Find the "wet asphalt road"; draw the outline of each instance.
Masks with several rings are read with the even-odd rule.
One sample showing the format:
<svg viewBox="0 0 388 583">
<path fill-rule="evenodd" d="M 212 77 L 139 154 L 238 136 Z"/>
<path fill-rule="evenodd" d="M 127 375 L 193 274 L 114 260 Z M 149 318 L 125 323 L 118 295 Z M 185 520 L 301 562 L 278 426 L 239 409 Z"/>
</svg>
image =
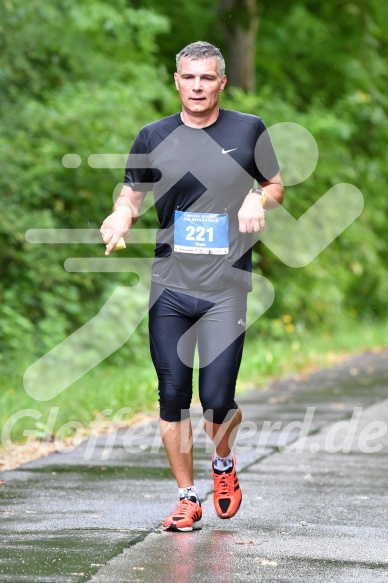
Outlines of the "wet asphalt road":
<svg viewBox="0 0 388 583">
<path fill-rule="evenodd" d="M 349 360 L 338 367 L 273 383 L 265 390 L 253 390 L 238 399 L 244 414 L 244 424 L 237 441 L 237 458 L 243 502 L 239 513 L 231 520 L 218 520 L 213 508 L 210 462 L 212 448 L 202 432 L 199 411 L 194 412 L 196 484 L 201 496 L 204 510 L 203 530 L 191 533 L 165 533 L 160 529 L 161 519 L 172 512 L 176 502 L 176 487 L 169 470 L 156 425 L 142 424 L 112 435 L 85 442 L 72 452 L 54 454 L 0 475 L 4 482 L 0 487 L 0 582 L 72 582 L 91 581 L 95 583 L 156 582 L 192 583 L 207 580 L 216 582 L 297 582 L 376 583 L 388 581 L 388 496 L 387 492 L 388 442 L 388 353 L 369 353 Z"/>
</svg>

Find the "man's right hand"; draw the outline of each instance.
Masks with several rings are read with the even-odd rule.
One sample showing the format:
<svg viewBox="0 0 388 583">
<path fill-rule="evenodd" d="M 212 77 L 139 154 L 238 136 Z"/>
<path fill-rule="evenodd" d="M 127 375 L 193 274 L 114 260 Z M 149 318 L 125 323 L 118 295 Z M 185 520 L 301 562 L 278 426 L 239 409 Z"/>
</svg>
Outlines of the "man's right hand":
<svg viewBox="0 0 388 583">
<path fill-rule="evenodd" d="M 134 221 L 133 212 L 130 206 L 118 206 L 104 221 L 100 229 L 103 241 L 107 246 L 105 253 L 105 255 L 109 255 L 115 248 L 120 238 L 128 236 L 131 227 Z"/>
</svg>

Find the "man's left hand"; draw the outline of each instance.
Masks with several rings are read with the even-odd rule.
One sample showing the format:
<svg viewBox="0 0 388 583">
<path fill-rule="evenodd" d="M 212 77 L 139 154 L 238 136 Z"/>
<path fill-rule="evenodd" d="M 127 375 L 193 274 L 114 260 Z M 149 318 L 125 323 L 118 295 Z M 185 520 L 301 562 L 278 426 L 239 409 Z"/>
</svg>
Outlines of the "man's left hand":
<svg viewBox="0 0 388 583">
<path fill-rule="evenodd" d="M 260 232 L 264 230 L 265 226 L 265 211 L 262 205 L 262 197 L 254 193 L 249 193 L 245 198 L 243 203 L 238 213 L 239 227 L 239 231 L 242 233 Z"/>
</svg>

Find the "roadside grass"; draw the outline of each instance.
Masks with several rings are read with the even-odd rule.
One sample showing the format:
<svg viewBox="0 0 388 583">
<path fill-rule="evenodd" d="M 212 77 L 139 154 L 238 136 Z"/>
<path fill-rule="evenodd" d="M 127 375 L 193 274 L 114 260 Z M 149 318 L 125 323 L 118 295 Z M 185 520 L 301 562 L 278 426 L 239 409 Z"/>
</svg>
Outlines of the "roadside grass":
<svg viewBox="0 0 388 583">
<path fill-rule="evenodd" d="M 301 372 L 308 373 L 318 368 L 324 368 L 333 366 L 352 355 L 369 351 L 381 351 L 388 350 L 388 321 L 372 322 L 358 322 L 352 318 L 340 320 L 336 329 L 331 331 L 299 331 L 292 323 L 287 316 L 276 324 L 281 330 L 278 340 L 257 337 L 253 339 L 248 336 L 244 351 L 244 355 L 240 371 L 239 380 L 240 387 L 245 391 L 247 386 L 260 388 L 271 380 Z"/>
<path fill-rule="evenodd" d="M 144 354 L 125 366 L 103 363 L 88 373 L 57 397 L 49 401 L 37 401 L 30 397 L 23 388 L 23 374 L 27 365 L 12 365 L 0 378 L 0 417 L 1 445 L 10 451 L 13 445 L 30 440 L 62 441 L 87 435 L 96 427 L 109 427 L 129 424 L 140 416 L 157 416 L 157 398 L 156 377 L 148 353 L 148 348 L 144 347 Z M 287 316 L 274 325 L 278 328 L 275 339 L 273 332 L 262 337 L 253 331 L 248 331 L 237 392 L 241 393 L 248 388 L 263 388 L 270 380 L 302 372 L 310 372 L 316 368 L 333 366 L 347 356 L 369 350 L 383 350 L 388 348 L 388 322 L 358 323 L 353 320 L 344 321 L 332 333 L 298 331 Z M 196 370 L 194 381 L 195 387 L 198 374 Z M 195 390 L 194 399 L 198 398 Z"/>
</svg>

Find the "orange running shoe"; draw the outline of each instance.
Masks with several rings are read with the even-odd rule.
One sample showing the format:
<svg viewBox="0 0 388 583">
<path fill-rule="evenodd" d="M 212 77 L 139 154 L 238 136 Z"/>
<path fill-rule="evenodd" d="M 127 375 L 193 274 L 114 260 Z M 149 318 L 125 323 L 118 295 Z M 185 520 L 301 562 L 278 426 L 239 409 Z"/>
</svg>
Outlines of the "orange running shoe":
<svg viewBox="0 0 388 583">
<path fill-rule="evenodd" d="M 194 530 L 201 529 L 202 527 L 202 508 L 200 504 L 193 502 L 186 498 L 182 498 L 179 502 L 173 515 L 166 518 L 163 522 L 163 526 L 165 530 L 187 532 Z"/>
<path fill-rule="evenodd" d="M 234 455 L 233 457 L 233 464 L 231 468 L 223 472 L 214 469 L 214 464 L 212 463 L 214 486 L 214 494 L 213 499 L 216 512 L 220 518 L 224 519 L 233 517 L 239 509 L 242 499 L 242 495 L 236 472 L 236 460 Z"/>
</svg>

